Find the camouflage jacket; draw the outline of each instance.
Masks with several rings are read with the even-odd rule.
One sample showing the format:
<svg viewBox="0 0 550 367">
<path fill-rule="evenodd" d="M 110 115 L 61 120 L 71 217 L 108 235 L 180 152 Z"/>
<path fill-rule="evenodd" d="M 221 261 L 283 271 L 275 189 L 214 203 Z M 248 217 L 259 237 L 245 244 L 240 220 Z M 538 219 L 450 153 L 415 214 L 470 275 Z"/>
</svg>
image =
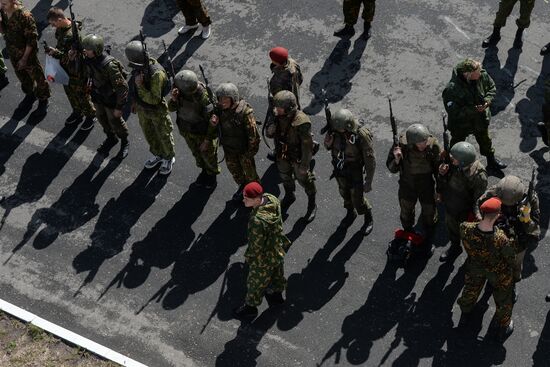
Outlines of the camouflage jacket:
<svg viewBox="0 0 550 367">
<path fill-rule="evenodd" d="M 197 89 L 194 93 L 190 94 L 179 93 L 177 100 L 169 99 L 168 104 L 169 111 L 177 113 L 177 121 L 178 125 L 183 130 L 193 134 L 204 136 L 211 140 L 218 138 L 217 128 L 208 122 L 213 112 L 213 107 L 209 99 L 208 93 L 204 84 L 199 82 Z"/>
<path fill-rule="evenodd" d="M 124 74 L 122 64 L 116 59 L 104 53 L 100 56 L 92 59 L 85 59 L 85 63 L 88 77 L 91 81 L 92 85 L 91 96 L 93 101 L 115 109 L 122 110 L 128 99 L 129 87 Z M 112 61 L 105 62 L 110 59 Z"/>
<path fill-rule="evenodd" d="M 36 56 L 38 51 L 38 34 L 36 22 L 31 12 L 24 7 L 20 6 L 12 15 L 9 19 L 6 13 L 0 10 L 0 12 L 2 19 L 1 23 L 7 50 L 12 63 L 17 63 L 24 53 L 26 47 L 28 46 L 32 47 L 33 51 L 29 57 Z"/>
<path fill-rule="evenodd" d="M 162 66 L 154 59 L 150 57 L 149 62 L 150 78 L 148 87 L 145 83 L 138 87 L 135 81 L 135 77 L 141 73 L 141 70 L 136 69 L 132 70 L 131 77 L 129 84 L 130 93 L 137 109 L 144 111 L 154 111 L 158 113 L 166 114 L 168 111 L 168 107 L 163 94 L 163 88 L 168 79 L 168 75 Z"/>
<path fill-rule="evenodd" d="M 67 27 L 57 28 L 55 32 L 55 37 L 57 41 L 56 46 L 55 45 L 56 50 L 51 56 L 60 60 L 60 63 L 70 76 L 77 77 L 77 76 L 84 77 L 85 75 L 85 70 L 82 66 L 79 71 L 76 68 L 75 62 L 69 59 L 69 52 L 72 48 L 73 44 L 73 37 L 72 26 L 68 25 Z M 76 22 L 77 26 L 80 32 L 82 28 L 82 23 L 79 21 Z"/>
<path fill-rule="evenodd" d="M 263 203 L 258 207 L 252 210 L 248 224 L 248 245 L 244 255 L 247 263 L 251 264 L 266 265 L 270 265 L 274 266 L 280 264 L 283 260 L 286 252 L 291 244 L 289 240 L 283 233 L 283 225 L 279 200 L 275 196 L 266 193 L 263 197 Z"/>
<path fill-rule="evenodd" d="M 269 90 L 271 95 L 273 96 L 280 91 L 285 90 L 291 91 L 296 97 L 298 104 L 298 108 L 300 108 L 299 97 L 299 88 L 303 81 L 303 77 L 299 66 L 296 61 L 289 57 L 287 63 L 284 65 L 279 66 L 272 63 L 270 68 L 273 74 L 269 82 Z"/>
<path fill-rule="evenodd" d="M 304 167 L 309 168 L 313 153 L 313 137 L 311 131 L 311 120 L 306 114 L 299 110 L 295 114 L 275 117 L 275 121 L 276 127 L 274 136 L 269 136 L 275 139 L 275 149 L 278 159 L 288 160 L 299 163 Z"/>
<path fill-rule="evenodd" d="M 253 156 L 258 152 L 260 141 L 260 136 L 256 127 L 256 120 L 254 116 L 253 109 L 245 100 L 241 100 L 230 108 L 226 110 L 222 110 L 219 116 L 219 124 L 221 132 L 221 144 L 226 152 L 238 154 L 245 154 Z"/>
<path fill-rule="evenodd" d="M 463 168 L 451 165 L 447 174 L 443 176 L 439 175 L 439 188 L 443 198 L 446 212 L 456 217 L 466 217 L 469 212 L 479 216 L 479 209 L 477 201 L 487 189 L 488 181 L 487 174 L 485 168 L 478 159 L 468 166 Z"/>
</svg>

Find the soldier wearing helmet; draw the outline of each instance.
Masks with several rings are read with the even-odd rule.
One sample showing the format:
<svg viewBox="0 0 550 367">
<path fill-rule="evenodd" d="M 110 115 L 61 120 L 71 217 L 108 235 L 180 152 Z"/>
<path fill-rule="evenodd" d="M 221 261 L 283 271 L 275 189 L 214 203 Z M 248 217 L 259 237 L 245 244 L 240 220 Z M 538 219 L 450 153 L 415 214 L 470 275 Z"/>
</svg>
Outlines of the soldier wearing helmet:
<svg viewBox="0 0 550 367">
<path fill-rule="evenodd" d="M 404 230 L 408 232 L 414 232 L 415 214 L 415 204 L 419 201 L 422 209 L 420 216 L 426 239 L 423 249 L 428 254 L 434 252 L 429 240 L 433 232 L 436 222 L 435 185 L 438 171 L 441 148 L 436 138 L 432 136 L 426 127 L 421 124 L 414 124 L 409 126 L 404 134 L 399 137 L 399 144 L 390 149 L 386 163 L 390 172 L 400 174 L 398 195 L 400 207 L 400 219 Z"/>
<path fill-rule="evenodd" d="M 310 167 L 314 146 L 313 137 L 311 131 L 311 121 L 307 115 L 298 109 L 296 97 L 291 91 L 284 90 L 277 93 L 274 97 L 274 123 L 267 128 L 267 136 L 274 139 L 275 143 L 276 164 L 285 190 L 285 195 L 281 203 L 283 208 L 287 209 L 295 200 L 295 179 L 304 188 L 308 198 L 307 212 L 304 217 L 310 223 L 315 217 L 317 208 L 315 199 L 316 195 L 316 189 L 314 181 L 315 177 Z"/>
<path fill-rule="evenodd" d="M 125 158 L 128 154 L 129 149 L 128 130 L 126 123 L 122 117 L 122 110 L 128 99 L 129 87 L 126 81 L 127 73 L 121 62 L 110 55 L 104 52 L 104 42 L 101 36 L 93 34 L 88 34 L 82 40 L 82 45 L 85 56 L 85 62 L 88 78 L 88 87 L 90 88 L 92 101 L 96 110 L 96 116 L 104 131 L 107 137 L 97 150 L 106 155 L 110 150 L 120 139 L 121 143 L 121 148 L 118 154 L 119 158 Z"/>
<path fill-rule="evenodd" d="M 334 170 L 332 175 L 337 181 L 340 194 L 344 200 L 344 206 L 347 210 L 346 216 L 342 222 L 345 226 L 351 225 L 357 215 L 364 215 L 363 234 L 368 235 L 372 231 L 373 221 L 371 206 L 364 194 L 371 191 L 373 178 L 376 165 L 375 161 L 372 136 L 367 127 L 361 125 L 348 109 L 340 109 L 333 112 L 330 124 L 330 128 L 325 137 L 324 145 L 331 153 Z"/>
<path fill-rule="evenodd" d="M 210 189 L 216 188 L 217 182 L 216 176 L 220 173 L 220 166 L 218 162 L 218 148 L 219 144 L 217 128 L 209 123 L 214 107 L 210 101 L 206 87 L 198 78 L 194 72 L 189 70 L 182 70 L 176 74 L 174 81 L 175 85 L 171 93 L 171 98 L 168 103 L 169 111 L 176 111 L 176 124 L 180 134 L 185 140 L 194 157 L 197 167 L 202 170 L 194 183 L 195 186 Z"/>
<path fill-rule="evenodd" d="M 252 107 L 243 99 L 241 99 L 237 87 L 232 83 L 223 83 L 218 86 L 215 93 L 218 103 L 219 112 L 213 115 L 210 120 L 211 124 L 219 129 L 220 139 L 220 143 L 223 147 L 226 164 L 228 169 L 231 173 L 235 182 L 239 186 L 232 199 L 239 202 L 243 200 L 242 192 L 246 184 L 254 181 L 259 182 L 259 177 L 256 170 L 255 156 L 259 149 L 260 137 L 256 125 L 256 121 Z"/>
<path fill-rule="evenodd" d="M 438 198 L 443 202 L 445 209 L 445 220 L 450 241 L 450 247 L 440 256 L 440 261 L 454 260 L 463 251 L 460 242 L 460 223 L 479 215 L 479 209 L 477 205 L 477 201 L 486 190 L 488 180 L 485 168 L 477 158 L 476 151 L 473 145 L 467 142 L 459 142 L 452 147 L 450 151 L 450 164 L 443 163 L 439 165 L 439 173 Z"/>
</svg>

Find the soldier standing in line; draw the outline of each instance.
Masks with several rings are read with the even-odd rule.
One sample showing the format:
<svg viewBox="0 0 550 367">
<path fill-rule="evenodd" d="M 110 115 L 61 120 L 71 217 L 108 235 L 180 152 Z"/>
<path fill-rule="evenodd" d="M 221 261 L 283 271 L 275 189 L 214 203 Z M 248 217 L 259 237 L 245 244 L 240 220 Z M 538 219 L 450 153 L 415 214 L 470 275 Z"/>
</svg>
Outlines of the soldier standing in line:
<svg viewBox="0 0 550 367">
<path fill-rule="evenodd" d="M 198 23 L 200 23 L 202 27 L 202 31 L 201 35 L 203 39 L 208 39 L 211 34 L 211 20 L 206 9 L 201 0 L 176 0 L 176 4 L 183 14 L 185 19 L 185 25 L 178 29 L 178 34 L 184 34 L 192 30 L 195 31 L 198 27 Z"/>
<path fill-rule="evenodd" d="M 448 115 L 449 130 L 452 136 L 451 146 L 466 139 L 468 135 L 473 134 L 478 142 L 481 154 L 487 158 L 487 168 L 498 170 L 506 168 L 506 164 L 495 158 L 494 151 L 488 129 L 491 116 L 489 107 L 496 94 L 496 87 L 494 82 L 487 72 L 483 69 L 480 62 L 470 59 L 465 59 L 454 68 L 451 79 L 442 93 L 444 105 Z"/>
<path fill-rule="evenodd" d="M 334 169 L 333 174 L 338 184 L 340 194 L 344 200 L 344 207 L 348 210 L 342 224 L 350 226 L 358 215 L 364 215 L 364 222 L 362 230 L 365 235 L 369 235 L 373 228 L 373 219 L 370 204 L 364 194 L 371 191 L 375 168 L 376 166 L 373 147 L 372 136 L 367 127 L 361 125 L 348 109 L 339 109 L 333 114 L 330 123 L 330 128 L 325 137 L 324 145 L 331 152 Z M 363 171 L 366 172 L 363 178 Z"/>
<path fill-rule="evenodd" d="M 85 67 L 83 63 L 83 56 L 76 53 L 73 43 L 73 32 L 71 19 L 67 18 L 61 8 L 53 7 L 48 12 L 47 19 L 50 25 L 57 30 L 55 32 L 55 37 L 57 41 L 55 48 L 48 47 L 47 53 L 51 56 L 60 60 L 60 63 L 69 76 L 69 84 L 63 87 L 73 111 L 65 121 L 66 126 L 81 123 L 85 115 L 85 121 L 80 128 L 82 130 L 89 130 L 93 127 L 96 120 L 96 113 L 86 86 L 87 79 Z M 82 26 L 81 22 L 77 22 L 76 26 L 80 32 Z"/>
<path fill-rule="evenodd" d="M 259 181 L 259 177 L 256 170 L 255 156 L 259 148 L 260 138 L 256 126 L 256 121 L 252 108 L 245 100 L 240 98 L 238 89 L 233 83 L 223 83 L 216 89 L 216 97 L 218 101 L 220 109 L 219 115 L 213 114 L 210 120 L 211 124 L 219 129 L 220 133 L 220 143 L 223 147 L 226 164 L 233 177 L 235 182 L 239 185 L 238 189 L 233 196 L 232 200 L 237 201 L 242 201 L 242 192 L 246 184 L 255 181 Z"/>
<path fill-rule="evenodd" d="M 0 32 L 4 35 L 7 51 L 17 77 L 20 81 L 22 90 L 26 95 L 21 104 L 22 107 L 30 108 L 37 98 L 39 102 L 37 110 L 39 114 L 43 114 L 47 113 L 48 101 L 50 95 L 50 88 L 44 76 L 44 70 L 38 58 L 38 34 L 35 20 L 31 12 L 21 5 L 20 0 L 1 0 L 0 19 Z"/>
<path fill-rule="evenodd" d="M 0 91 L 4 89 L 9 83 L 9 81 L 6 75 L 7 71 L 7 66 L 6 68 L 5 63 L 2 55 L 0 51 Z"/>
<path fill-rule="evenodd" d="M 220 167 L 218 161 L 218 132 L 217 128 L 209 123 L 210 118 L 213 112 L 214 108 L 209 100 L 208 93 L 204 84 L 198 81 L 197 75 L 193 72 L 189 70 L 182 70 L 176 74 L 174 82 L 175 86 L 171 93 L 171 98 L 168 103 L 168 107 L 170 111 L 176 111 L 177 115 L 176 123 L 180 133 L 184 138 L 195 159 L 197 167 L 201 168 L 201 172 L 194 183 L 196 187 L 203 187 L 207 189 L 212 189 L 216 187 L 217 183 L 216 177 L 220 172 Z"/>
<path fill-rule="evenodd" d="M 102 36 L 91 34 L 84 37 L 82 41 L 82 45 L 85 56 L 85 63 L 87 70 L 88 80 L 87 85 L 91 90 L 90 94 L 96 110 L 96 116 L 104 131 L 107 136 L 106 140 L 99 146 L 98 151 L 105 154 L 120 140 L 121 146 L 118 156 L 123 159 L 127 156 L 129 151 L 128 130 L 126 123 L 122 117 L 122 110 L 127 101 L 128 97 L 129 87 L 126 81 L 127 74 L 121 62 L 110 55 L 104 52 L 104 42 Z"/>
<path fill-rule="evenodd" d="M 441 148 L 436 138 L 432 136 L 426 127 L 421 124 L 413 124 L 408 127 L 405 133 L 399 137 L 399 144 L 391 148 L 388 154 L 386 165 L 391 173 L 399 173 L 399 190 L 398 195 L 400 207 L 400 218 L 403 229 L 407 232 L 414 233 L 415 215 L 415 207 L 418 200 L 421 206 L 421 216 L 425 240 L 422 250 L 430 255 L 434 252 L 430 241 L 437 221 L 437 215 L 435 199 L 435 186 L 439 168 Z"/>
<path fill-rule="evenodd" d="M 513 47 L 516 48 L 521 49 L 523 45 L 523 39 L 522 39 L 524 30 L 529 27 L 531 13 L 534 7 L 535 1 L 536 0 L 500 0 L 498 10 L 494 21 L 492 34 L 482 42 L 482 47 L 486 48 L 490 46 L 495 46 L 501 39 L 500 29 L 506 25 L 506 21 L 518 1 L 520 2 L 520 17 L 515 21 L 518 28 L 514 40 Z"/>
<path fill-rule="evenodd" d="M 174 140 L 172 133 L 173 125 L 164 95 L 170 92 L 170 80 L 165 70 L 159 62 L 153 58 L 145 51 L 144 44 L 140 41 L 130 41 L 126 47 L 125 52 L 129 65 L 132 70 L 130 82 L 130 88 L 132 99 L 132 112 L 137 113 L 140 125 L 153 156 L 146 161 L 144 165 L 146 169 L 152 169 L 160 164 L 159 175 L 167 175 L 171 173 L 175 161 Z"/>
<path fill-rule="evenodd" d="M 352 37 L 355 33 L 354 26 L 357 22 L 361 6 L 363 3 L 363 10 L 362 17 L 364 21 L 364 31 L 362 36 L 366 39 L 370 38 L 371 34 L 371 24 L 373 20 L 375 12 L 375 0 L 343 0 L 344 27 L 338 31 L 334 32 L 334 36 L 341 37 Z"/>
<path fill-rule="evenodd" d="M 445 219 L 450 242 L 450 247 L 440 256 L 440 261 L 454 260 L 463 251 L 460 242 L 460 223 L 467 221 L 469 217 L 475 216 L 479 216 L 479 212 L 477 201 L 486 190 L 488 182 L 487 174 L 483 165 L 477 158 L 475 149 L 469 142 L 459 142 L 450 149 L 450 164 L 442 163 L 439 167 L 439 195 L 445 207 Z"/>
<path fill-rule="evenodd" d="M 276 165 L 285 190 L 285 195 L 281 204 L 285 210 L 296 200 L 295 191 L 296 187 L 295 180 L 304 188 L 308 198 L 307 212 L 303 218 L 310 223 L 315 217 L 317 209 L 316 202 L 316 195 L 315 176 L 310 167 L 314 149 L 313 138 L 311 131 L 311 121 L 307 115 L 298 109 L 296 97 L 292 92 L 284 90 L 277 93 L 274 97 L 274 122 L 267 127 L 267 136 L 274 139 L 275 143 Z"/>
<path fill-rule="evenodd" d="M 493 296 L 496 306 L 496 311 L 489 329 L 496 332 L 496 339 L 502 342 L 513 332 L 512 310 L 514 303 L 514 287 L 513 274 L 514 250 L 504 231 L 497 227 L 495 223 L 498 219 L 501 208 L 501 201 L 497 198 L 491 198 L 482 204 L 480 208 L 483 218 L 480 222 L 463 222 L 460 227 L 462 241 L 468 256 L 466 263 L 466 268 L 464 288 L 461 297 L 457 300 L 462 312 L 458 327 L 467 327 L 471 319 L 471 313 L 486 282 L 493 287 Z"/>
<path fill-rule="evenodd" d="M 282 293 L 286 287 L 286 280 L 284 276 L 284 257 L 291 244 L 289 240 L 283 233 L 282 215 L 279 201 L 275 196 L 263 192 L 262 186 L 255 181 L 245 186 L 243 192 L 243 201 L 245 206 L 252 209 L 248 225 L 248 245 L 244 256 L 248 265 L 247 290 L 244 304 L 234 310 L 234 316 L 238 318 L 255 318 L 258 313 L 257 307 L 261 304 L 264 295 L 270 307 L 280 305 L 285 302 Z"/>
</svg>

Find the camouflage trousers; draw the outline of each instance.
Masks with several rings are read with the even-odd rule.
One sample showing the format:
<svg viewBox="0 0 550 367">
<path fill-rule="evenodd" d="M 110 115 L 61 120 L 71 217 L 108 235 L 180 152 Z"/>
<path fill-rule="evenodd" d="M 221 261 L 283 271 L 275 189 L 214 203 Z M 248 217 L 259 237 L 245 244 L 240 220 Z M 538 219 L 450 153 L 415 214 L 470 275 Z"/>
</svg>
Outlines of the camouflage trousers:
<svg viewBox="0 0 550 367">
<path fill-rule="evenodd" d="M 104 131 L 107 136 L 115 136 L 126 141 L 129 133 L 126 123 L 122 117 L 116 118 L 113 114 L 114 109 L 98 103 L 94 103 L 94 107 L 96 110 L 96 116 Z"/>
<path fill-rule="evenodd" d="M 259 181 L 259 177 L 256 170 L 256 166 L 254 156 L 250 157 L 249 155 L 245 154 L 232 153 L 224 151 L 226 164 L 228 169 L 232 175 L 234 180 L 239 186 L 244 185 L 250 182 L 255 181 Z"/>
<path fill-rule="evenodd" d="M 348 170 L 346 176 L 336 176 L 335 178 L 337 182 L 340 194 L 344 201 L 344 207 L 349 210 L 355 209 L 359 215 L 365 214 L 365 213 L 372 208 L 363 192 L 363 174 L 362 170 Z"/>
<path fill-rule="evenodd" d="M 305 175 L 300 173 L 298 169 L 300 165 L 296 162 L 293 162 L 289 160 L 283 159 L 277 159 L 276 163 L 280 178 L 286 191 L 289 192 L 294 192 L 296 188 L 295 179 L 304 188 L 307 195 L 312 195 L 316 193 L 315 176 L 313 172 L 309 170 L 307 172 Z"/>
<path fill-rule="evenodd" d="M 523 250 L 518 253 L 516 253 L 516 255 L 514 263 L 514 269 L 513 273 L 514 281 L 517 282 L 521 281 L 522 276 L 523 264 L 526 251 L 527 250 Z"/>
<path fill-rule="evenodd" d="M 454 215 L 446 211 L 445 216 L 445 222 L 447 229 L 449 239 L 452 246 L 461 246 L 460 225 L 461 223 L 467 220 L 468 215 L 467 214 L 460 216 Z"/>
<path fill-rule="evenodd" d="M 207 10 L 203 4 L 201 0 L 175 0 L 178 7 L 182 12 L 184 16 L 186 25 L 194 25 L 199 23 L 203 26 L 207 26 L 212 23 Z"/>
<path fill-rule="evenodd" d="M 488 156 L 494 154 L 494 149 L 492 145 L 492 141 L 489 135 L 488 125 L 478 126 L 480 125 L 476 124 L 471 128 L 460 126 L 460 129 L 454 129 L 450 132 L 452 137 L 450 143 L 451 147 L 458 142 L 465 141 L 470 134 L 474 135 L 475 138 L 479 146 L 480 152 L 481 155 Z"/>
<path fill-rule="evenodd" d="M 0 52 L 0 74 L 5 74 L 7 71 L 7 66 L 6 68 L 5 63 L 2 55 Z"/>
<path fill-rule="evenodd" d="M 514 7 L 518 1 L 520 2 L 520 10 L 519 8 L 520 16 L 516 21 L 516 25 L 521 28 L 528 28 L 530 24 L 530 19 L 531 13 L 534 7 L 535 1 L 536 0 L 500 0 L 499 7 L 495 17 L 494 26 L 501 27 L 505 27 L 507 18 L 510 15 Z"/>
<path fill-rule="evenodd" d="M 87 91 L 86 84 L 86 80 L 70 77 L 68 86 L 64 86 L 64 89 L 67 96 L 69 102 L 74 112 L 87 117 L 94 117 L 96 113 L 95 109 L 92 103 L 90 95 Z"/>
<path fill-rule="evenodd" d="M 400 184 L 399 187 L 398 195 L 400 207 L 400 220 L 402 225 L 405 230 L 410 231 L 414 227 L 416 215 L 415 212 L 415 207 L 418 200 L 420 202 L 421 210 L 420 216 L 425 230 L 427 231 L 431 231 L 435 225 L 437 220 L 437 212 L 435 202 L 433 180 L 429 179 L 425 184 L 416 186 L 416 188 Z"/>
<path fill-rule="evenodd" d="M 213 140 L 208 140 L 209 143 L 208 148 L 205 152 L 201 152 L 199 148 L 202 143 L 206 138 L 205 136 L 191 133 L 180 129 L 180 133 L 184 138 L 195 159 L 197 167 L 204 171 L 209 175 L 216 175 L 220 173 L 220 166 L 218 162 L 218 148 L 219 144 L 217 138 Z"/>
<path fill-rule="evenodd" d="M 174 139 L 172 133 L 173 127 L 170 115 L 166 108 L 160 108 L 157 110 L 146 110 L 138 106 L 136 108 L 140 125 L 146 140 L 149 145 L 149 149 L 151 153 L 164 159 L 170 159 L 175 157 L 174 144 Z"/>
<path fill-rule="evenodd" d="M 511 320 L 514 296 L 514 282 L 511 272 L 506 274 L 502 274 L 480 271 L 471 271 L 467 268 L 465 275 L 464 288 L 461 296 L 457 301 L 463 313 L 471 312 L 474 307 L 480 294 L 484 287 L 486 280 L 493 288 L 493 297 L 496 307 L 496 311 L 493 319 L 496 324 L 501 327 L 507 327 Z"/>
<path fill-rule="evenodd" d="M 44 70 L 36 54 L 31 54 L 28 60 L 27 66 L 21 70 L 17 70 L 17 63 L 19 59 L 16 54 L 9 52 L 11 61 L 16 75 L 21 83 L 21 88 L 24 93 L 28 95 L 32 95 L 41 100 L 48 99 L 51 95 L 50 88 L 45 78 Z"/>
<path fill-rule="evenodd" d="M 344 20 L 345 24 L 350 25 L 356 25 L 359 15 L 361 4 L 365 5 L 363 8 L 362 17 L 366 23 L 372 23 L 375 12 L 375 0 L 343 0 L 343 8 Z"/>
<path fill-rule="evenodd" d="M 274 265 L 257 262 L 253 262 L 249 263 L 249 270 L 247 278 L 247 291 L 245 301 L 246 305 L 257 307 L 262 303 L 262 299 L 266 290 L 277 292 L 283 292 L 286 287 L 286 280 L 284 276 L 284 264 L 281 260 L 281 263 Z"/>
</svg>

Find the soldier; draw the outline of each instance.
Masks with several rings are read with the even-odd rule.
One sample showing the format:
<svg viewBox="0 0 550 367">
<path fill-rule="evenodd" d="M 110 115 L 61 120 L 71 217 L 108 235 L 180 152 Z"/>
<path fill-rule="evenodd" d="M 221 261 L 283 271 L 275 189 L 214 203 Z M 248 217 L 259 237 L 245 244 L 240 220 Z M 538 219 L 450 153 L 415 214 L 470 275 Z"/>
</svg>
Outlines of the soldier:
<svg viewBox="0 0 550 367">
<path fill-rule="evenodd" d="M 509 16 L 518 0 L 500 0 L 498 12 L 497 11 L 493 26 L 493 31 L 491 35 L 482 42 L 482 47 L 486 48 L 490 46 L 494 46 L 500 41 L 501 37 L 500 31 L 506 24 L 507 17 Z M 516 32 L 513 47 L 516 48 L 521 49 L 523 45 L 523 41 L 522 38 L 524 30 L 529 27 L 531 13 L 534 7 L 535 0 L 519 0 L 520 4 L 520 17 L 515 21 L 518 28 Z"/>
<path fill-rule="evenodd" d="M 514 281 L 519 282 L 521 278 L 524 256 L 527 248 L 530 244 L 538 242 L 540 235 L 540 212 L 538 196 L 533 189 L 529 198 L 529 191 L 523 184 L 519 178 L 515 176 L 509 175 L 501 179 L 496 185 L 489 188 L 478 200 L 478 204 L 482 203 L 489 198 L 496 197 L 502 201 L 502 213 L 498 223 L 503 229 L 509 238 L 516 252 L 514 271 Z"/>
<path fill-rule="evenodd" d="M 216 95 L 220 109 L 219 115 L 213 114 L 210 121 L 213 126 L 219 126 L 220 142 L 223 147 L 225 159 L 227 166 L 239 188 L 233 196 L 232 200 L 237 201 L 242 201 L 242 192 L 246 184 L 255 181 L 259 181 L 259 177 L 256 171 L 256 166 L 254 157 L 258 151 L 259 147 L 260 139 L 256 126 L 256 120 L 254 116 L 253 110 L 247 102 L 239 97 L 239 92 L 236 86 L 231 83 L 223 83 L 216 89 Z"/>
<path fill-rule="evenodd" d="M 91 34 L 84 37 L 82 41 L 85 57 L 85 63 L 87 70 L 88 80 L 87 84 L 91 90 L 91 96 L 96 112 L 97 118 L 107 136 L 106 140 L 99 146 L 98 151 L 105 154 L 121 139 L 121 146 L 118 156 L 124 159 L 128 154 L 129 149 L 128 130 L 126 123 L 122 117 L 122 110 L 127 101 L 129 88 L 126 80 L 127 74 L 121 62 L 110 55 L 104 52 L 104 42 L 102 36 Z"/>
<path fill-rule="evenodd" d="M 203 187 L 207 189 L 212 189 L 216 187 L 217 183 L 216 177 L 220 172 L 220 167 L 218 161 L 218 129 L 209 123 L 210 118 L 214 108 L 210 102 L 206 88 L 204 84 L 198 81 L 197 75 L 193 72 L 189 70 L 182 70 L 175 75 L 175 86 L 171 93 L 171 98 L 168 104 L 169 111 L 177 111 L 176 123 L 180 133 L 184 138 L 195 159 L 197 167 L 201 168 L 201 172 L 195 182 L 196 187 Z"/>
<path fill-rule="evenodd" d="M 482 194 L 486 191 L 488 179 L 485 168 L 477 158 L 475 148 L 469 142 L 459 142 L 450 149 L 450 164 L 442 163 L 439 167 L 439 192 L 438 196 L 443 201 L 445 208 L 445 219 L 450 242 L 450 247 L 440 256 L 440 261 L 454 260 L 463 251 L 460 242 L 460 223 L 464 222 L 474 215 L 479 216 L 479 210 L 476 202 Z"/>
<path fill-rule="evenodd" d="M 310 223 L 315 217 L 317 208 L 316 203 L 316 197 L 315 176 L 310 167 L 314 149 L 313 138 L 311 131 L 311 121 L 307 115 L 298 109 L 296 97 L 292 92 L 284 90 L 277 93 L 274 97 L 274 122 L 267 127 L 267 136 L 274 139 L 275 143 L 276 165 L 285 190 L 285 195 L 281 204 L 286 209 L 296 200 L 295 193 L 295 179 L 304 188 L 308 198 L 307 212 L 304 217 Z"/>
<path fill-rule="evenodd" d="M 195 31 L 198 27 L 198 23 L 200 23 L 202 27 L 202 31 L 201 35 L 203 39 L 208 39 L 211 34 L 211 20 L 206 9 L 201 0 L 176 0 L 177 5 L 184 15 L 185 21 L 185 25 L 178 29 L 178 34 L 184 34 L 192 30 Z"/>
<path fill-rule="evenodd" d="M 234 310 L 234 316 L 238 318 L 255 318 L 258 312 L 257 308 L 261 303 L 264 295 L 270 307 L 280 305 L 285 302 L 282 293 L 286 287 L 286 280 L 284 276 L 284 257 L 291 243 L 283 233 L 281 209 L 279 201 L 275 196 L 263 192 L 262 186 L 255 181 L 246 185 L 243 191 L 243 202 L 246 207 L 252 208 L 248 225 L 248 245 L 244 256 L 249 268 L 247 279 L 247 292 L 244 304 Z"/>
<path fill-rule="evenodd" d="M 496 170 L 505 169 L 506 165 L 494 156 L 494 151 L 488 129 L 491 115 L 489 107 L 496 94 L 495 84 L 487 72 L 481 66 L 480 62 L 470 59 L 465 59 L 454 68 L 451 79 L 442 93 L 444 105 L 448 115 L 449 129 L 452 136 L 451 146 L 466 139 L 468 135 L 473 134 L 478 142 L 481 154 L 487 157 L 487 167 Z"/>
<path fill-rule="evenodd" d="M 65 125 L 77 124 L 81 122 L 85 116 L 84 122 L 80 128 L 82 130 L 89 130 L 93 127 L 96 120 L 95 115 L 95 110 L 90 97 L 89 92 L 86 87 L 86 72 L 83 62 L 82 55 L 77 55 L 73 47 L 73 40 L 72 21 L 66 17 L 61 8 L 53 7 L 48 12 L 47 19 L 50 25 L 56 29 L 55 36 L 57 43 L 55 48 L 48 47 L 47 53 L 51 56 L 60 60 L 60 64 L 69 76 L 69 84 L 63 87 L 73 111 L 65 121 Z M 79 36 L 82 26 L 81 21 L 76 23 L 79 30 Z"/>
<path fill-rule="evenodd" d="M 140 125 L 153 156 L 146 161 L 144 165 L 146 169 L 152 169 L 160 164 L 159 175 L 167 175 L 171 173 L 175 161 L 174 140 L 172 133 L 173 125 L 164 95 L 170 91 L 170 83 L 169 78 L 164 68 L 144 50 L 144 46 L 141 41 L 134 40 L 127 44 L 125 51 L 126 56 L 129 62 L 128 66 L 132 69 L 130 84 L 130 88 L 132 99 L 132 112 L 137 113 Z"/>
<path fill-rule="evenodd" d="M 338 31 L 334 32 L 334 36 L 341 37 L 352 37 L 355 33 L 354 26 L 357 22 L 362 2 L 363 6 L 363 10 L 362 17 L 364 21 L 364 28 L 363 37 L 366 39 L 370 38 L 371 25 L 375 12 L 375 0 L 344 0 L 343 3 L 344 23 L 344 27 Z"/>
<path fill-rule="evenodd" d="M 8 54 L 16 75 L 20 81 L 22 90 L 26 95 L 20 106 L 27 107 L 31 107 L 35 100 L 39 100 L 37 111 L 41 114 L 47 113 L 48 101 L 50 94 L 50 89 L 44 75 L 44 70 L 38 58 L 38 34 L 35 20 L 31 12 L 21 5 L 20 0 L 1 0 L 0 19 L 0 33 L 3 33 Z"/>
<path fill-rule="evenodd" d="M 0 91 L 4 89 L 9 83 L 9 81 L 6 75 L 7 71 L 7 67 L 5 65 L 3 57 L 0 51 Z"/>
<path fill-rule="evenodd" d="M 493 296 L 496 306 L 496 311 L 490 326 L 490 330 L 495 331 L 497 339 L 502 342 L 513 332 L 513 322 L 511 318 L 514 301 L 514 285 L 512 273 L 514 258 L 514 250 L 504 232 L 495 225 L 501 209 L 501 201 L 497 198 L 491 198 L 482 204 L 480 208 L 483 218 L 480 222 L 463 222 L 460 226 L 461 237 L 468 256 L 466 263 L 466 270 L 462 295 L 457 301 L 461 309 L 462 313 L 459 323 L 459 327 L 466 327 L 471 319 L 471 313 L 486 282 L 493 287 Z"/>
<path fill-rule="evenodd" d="M 403 229 L 407 232 L 414 233 L 415 213 L 415 205 L 418 200 L 421 206 L 421 217 L 426 240 L 422 249 L 428 254 L 432 254 L 433 250 L 430 240 L 433 233 L 437 218 L 435 202 L 435 185 L 438 171 L 441 148 L 436 138 L 432 136 L 426 127 L 421 124 L 413 124 L 407 128 L 406 132 L 399 137 L 399 144 L 391 148 L 388 154 L 386 165 L 391 173 L 400 173 L 398 198 L 400 206 L 400 218 Z"/>
<path fill-rule="evenodd" d="M 373 219 L 370 204 L 364 194 L 370 192 L 372 188 L 372 182 L 376 165 L 371 132 L 365 126 L 361 126 L 357 120 L 348 109 L 339 109 L 333 114 L 330 123 L 331 130 L 326 133 L 324 145 L 331 152 L 334 169 L 333 174 L 338 184 L 340 194 L 344 200 L 344 206 L 348 211 L 343 221 L 344 225 L 351 225 L 357 215 L 364 215 L 363 233 L 368 236 L 373 228 Z M 365 170 L 365 177 L 362 176 Z"/>
<path fill-rule="evenodd" d="M 544 102 L 542 108 L 543 121 L 538 123 L 538 127 L 542 137 L 543 142 L 548 146 L 550 146 L 550 75 L 546 77 L 545 83 Z"/>
</svg>

